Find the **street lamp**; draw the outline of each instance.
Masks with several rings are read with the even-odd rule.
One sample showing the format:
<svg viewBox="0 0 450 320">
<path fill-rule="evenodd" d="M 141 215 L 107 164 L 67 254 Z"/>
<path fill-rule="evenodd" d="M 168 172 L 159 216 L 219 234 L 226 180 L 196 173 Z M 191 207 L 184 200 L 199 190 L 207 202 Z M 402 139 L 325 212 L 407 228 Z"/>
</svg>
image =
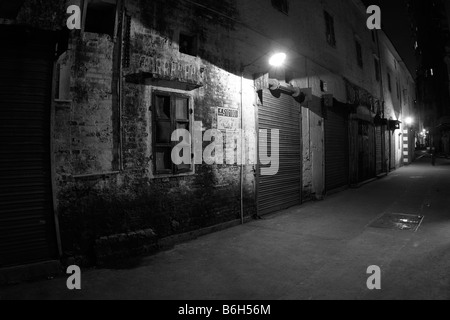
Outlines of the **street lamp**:
<svg viewBox="0 0 450 320">
<path fill-rule="evenodd" d="M 270 59 L 269 60 L 269 64 L 274 67 L 279 67 L 283 66 L 287 57 L 288 56 L 284 53 L 277 53 L 273 55 L 272 55 Z"/>
<path fill-rule="evenodd" d="M 411 117 L 407 117 L 405 120 L 405 124 L 409 126 L 410 126 L 414 123 L 414 119 Z"/>
</svg>

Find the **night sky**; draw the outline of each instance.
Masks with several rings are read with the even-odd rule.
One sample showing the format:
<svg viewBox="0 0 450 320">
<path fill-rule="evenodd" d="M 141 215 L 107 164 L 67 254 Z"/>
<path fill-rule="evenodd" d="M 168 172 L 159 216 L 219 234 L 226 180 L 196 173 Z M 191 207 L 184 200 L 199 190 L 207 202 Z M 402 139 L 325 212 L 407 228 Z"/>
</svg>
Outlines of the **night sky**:
<svg viewBox="0 0 450 320">
<path fill-rule="evenodd" d="M 415 77 L 416 63 L 414 52 L 414 41 L 411 29 L 411 22 L 409 18 L 405 3 L 403 0 L 363 0 L 366 6 L 373 5 L 379 5 L 382 12 L 382 28 L 387 35 L 391 40 L 411 72 L 414 78 Z"/>
</svg>

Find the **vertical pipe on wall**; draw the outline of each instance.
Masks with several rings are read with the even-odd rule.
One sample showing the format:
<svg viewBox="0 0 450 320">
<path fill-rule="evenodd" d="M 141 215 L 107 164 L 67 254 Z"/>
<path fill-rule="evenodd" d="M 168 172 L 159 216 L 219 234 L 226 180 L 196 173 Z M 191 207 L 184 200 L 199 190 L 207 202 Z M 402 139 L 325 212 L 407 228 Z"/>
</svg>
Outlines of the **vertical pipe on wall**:
<svg viewBox="0 0 450 320">
<path fill-rule="evenodd" d="M 57 175 L 56 170 L 55 145 L 55 140 L 54 136 L 56 121 L 56 114 L 55 95 L 57 76 L 58 71 L 56 67 L 57 63 L 57 58 L 53 64 L 52 90 L 51 95 L 51 109 L 50 130 L 51 134 L 49 138 L 50 138 L 50 164 L 51 168 L 50 173 L 51 178 L 52 194 L 53 216 L 54 216 L 55 232 L 57 248 L 59 258 L 61 258 L 63 254 L 63 250 L 62 246 L 61 235 L 58 210 L 57 197 L 56 191 L 57 189 L 56 177 Z"/>
<path fill-rule="evenodd" d="M 113 124 L 113 158 L 112 169 L 115 171 L 122 171 L 123 167 L 122 150 L 122 145 L 123 141 L 122 136 L 122 124 L 123 80 L 123 38 L 124 8 L 124 1 L 117 1 L 116 14 L 116 22 L 115 31 L 113 39 L 113 59 L 112 63 L 113 67 L 113 75 L 111 88 L 112 90 L 112 110 L 113 114 L 112 118 Z"/>
<path fill-rule="evenodd" d="M 123 37 L 125 17 L 126 16 L 125 1 L 127 0 L 123 0 L 119 2 L 120 6 L 119 17 L 120 21 L 119 28 L 118 33 L 119 31 L 119 65 L 118 86 L 118 127 L 119 131 L 118 152 L 118 167 L 119 171 L 123 171 L 124 167 L 123 154 L 123 130 L 122 119 L 123 97 Z"/>
<path fill-rule="evenodd" d="M 240 145 L 241 151 L 241 157 L 240 180 L 240 208 L 241 224 L 244 224 L 244 159 L 245 161 L 244 152 L 244 145 L 245 145 L 243 140 L 245 139 L 244 128 L 244 123 L 243 119 L 244 115 L 243 100 L 243 86 L 244 76 L 244 72 L 242 69 L 241 76 L 241 82 L 240 95 L 241 129 Z"/>
<path fill-rule="evenodd" d="M 384 118 L 385 116 L 385 105 L 383 79 L 383 59 L 382 59 L 378 33 L 376 30 L 372 30 L 375 34 L 375 38 L 377 47 L 378 55 L 380 63 L 379 62 L 380 72 L 380 95 L 381 99 L 380 103 L 381 107 L 381 117 Z M 383 130 L 383 125 L 381 129 L 382 137 L 381 136 L 382 144 L 382 149 L 381 153 L 382 161 L 382 171 L 384 171 L 386 164 L 386 148 L 385 144 L 386 140 L 385 138 L 386 130 Z M 390 172 L 390 168 L 386 168 L 386 173 Z M 376 153 L 375 156 L 376 158 Z"/>
<path fill-rule="evenodd" d="M 309 100 L 306 104 L 307 108 L 307 112 L 306 113 L 307 117 L 308 133 L 308 157 L 310 162 L 311 178 L 312 190 L 310 190 L 314 193 L 315 192 L 314 188 L 313 179 L 314 181 L 313 172 L 313 166 L 314 164 L 312 160 L 311 137 L 311 117 L 310 104 Z M 308 61 L 306 55 L 305 58 L 305 73 L 307 84 L 307 88 L 310 88 L 310 82 L 308 72 Z"/>
</svg>

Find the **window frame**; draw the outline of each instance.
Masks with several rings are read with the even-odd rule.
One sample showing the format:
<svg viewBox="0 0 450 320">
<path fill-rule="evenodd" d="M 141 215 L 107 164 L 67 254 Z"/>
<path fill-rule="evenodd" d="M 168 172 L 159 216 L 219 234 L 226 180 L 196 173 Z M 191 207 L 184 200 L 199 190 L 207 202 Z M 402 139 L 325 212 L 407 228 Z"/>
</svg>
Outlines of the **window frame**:
<svg viewBox="0 0 450 320">
<path fill-rule="evenodd" d="M 325 28 L 326 30 L 325 34 L 327 43 L 334 48 L 336 48 L 337 44 L 336 37 L 334 21 L 334 18 L 328 11 L 324 10 Z"/>
<path fill-rule="evenodd" d="M 53 100 L 57 101 L 68 102 L 72 101 L 70 85 L 71 79 L 70 73 L 71 69 L 71 62 L 69 59 L 68 52 L 66 51 L 59 57 L 55 64 L 55 89 L 54 93 Z"/>
<path fill-rule="evenodd" d="M 358 66 L 362 69 L 364 68 L 364 64 L 363 51 L 362 45 L 360 41 L 356 37 L 355 40 L 356 54 L 357 62 Z"/>
<path fill-rule="evenodd" d="M 391 75 L 388 71 L 387 73 L 388 83 L 388 89 L 391 94 L 392 92 L 392 82 Z"/>
<path fill-rule="evenodd" d="M 374 59 L 375 76 L 376 83 L 381 81 L 381 77 L 380 62 L 379 58 L 375 56 Z"/>
<path fill-rule="evenodd" d="M 192 34 L 188 32 L 184 32 L 182 29 L 178 34 L 178 39 L 179 53 L 182 54 L 193 57 L 198 57 L 199 45 L 198 35 Z M 183 37 L 190 38 L 191 42 L 191 52 L 187 52 L 190 50 L 184 51 L 182 50 L 181 39 Z"/>
<path fill-rule="evenodd" d="M 194 173 L 193 153 L 194 151 L 192 129 L 193 131 L 194 118 L 193 120 L 194 115 L 193 100 L 191 95 L 175 91 L 168 91 L 156 89 L 157 90 L 152 90 L 151 97 L 151 108 L 152 122 L 151 120 L 152 127 L 151 131 L 152 135 L 152 168 L 153 176 L 158 178 L 161 177 L 172 177 L 176 176 L 189 175 Z M 191 163 L 189 169 L 179 169 L 170 159 L 171 169 L 158 170 L 157 165 L 157 150 L 161 148 L 166 148 L 170 150 L 170 156 L 173 149 L 180 142 L 176 141 L 172 141 L 171 137 L 176 128 L 179 123 L 188 124 L 188 130 L 191 134 Z M 157 142 L 157 124 L 159 119 L 157 116 L 157 104 L 156 100 L 158 96 L 169 97 L 170 105 L 170 120 L 164 122 L 170 122 L 170 141 L 167 143 L 163 143 Z M 179 98 L 187 100 L 187 105 L 188 119 L 176 119 L 176 100 Z"/>
</svg>

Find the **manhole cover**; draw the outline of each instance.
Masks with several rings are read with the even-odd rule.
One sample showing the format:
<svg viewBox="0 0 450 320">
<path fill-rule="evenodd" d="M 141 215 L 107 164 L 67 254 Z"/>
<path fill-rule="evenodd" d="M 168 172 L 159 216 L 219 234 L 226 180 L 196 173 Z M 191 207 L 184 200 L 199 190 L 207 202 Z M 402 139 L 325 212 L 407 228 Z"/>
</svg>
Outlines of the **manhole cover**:
<svg viewBox="0 0 450 320">
<path fill-rule="evenodd" d="M 374 228 L 378 228 L 404 230 L 416 232 L 420 226 L 423 220 L 423 216 L 403 214 L 397 213 L 392 213 L 390 214 L 385 214 L 370 225 L 370 227 Z"/>
</svg>

